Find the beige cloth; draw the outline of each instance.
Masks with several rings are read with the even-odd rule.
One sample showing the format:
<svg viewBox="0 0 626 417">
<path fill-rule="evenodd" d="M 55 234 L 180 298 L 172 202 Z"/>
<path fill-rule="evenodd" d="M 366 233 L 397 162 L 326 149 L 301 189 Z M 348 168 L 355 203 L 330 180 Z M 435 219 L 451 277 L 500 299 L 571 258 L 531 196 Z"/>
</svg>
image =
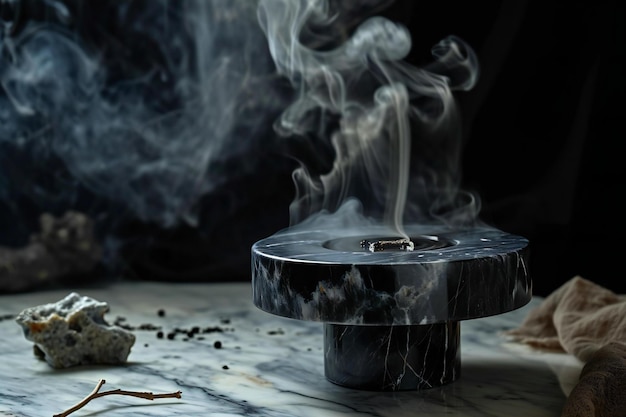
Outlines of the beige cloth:
<svg viewBox="0 0 626 417">
<path fill-rule="evenodd" d="M 617 342 L 626 343 L 626 297 L 618 295 L 581 277 L 577 276 L 568 281 L 547 297 L 537 308 L 530 312 L 519 328 L 506 332 L 516 341 L 525 343 L 535 347 L 556 350 L 562 350 L 575 356 L 583 362 L 587 362 L 596 351 L 611 342 Z"/>
<path fill-rule="evenodd" d="M 536 308 L 530 312 L 520 327 L 506 332 L 513 340 L 539 348 L 564 351 L 573 355 L 585 363 L 579 381 L 568 397 L 561 417 L 603 416 L 609 417 L 626 416 L 626 297 L 618 295 L 577 275 L 551 294 Z"/>
<path fill-rule="evenodd" d="M 562 411 L 561 417 L 587 417 L 591 416 L 602 417 L 626 417 L 626 343 L 611 343 L 596 351 L 582 369 L 579 381 L 570 393 Z"/>
</svg>

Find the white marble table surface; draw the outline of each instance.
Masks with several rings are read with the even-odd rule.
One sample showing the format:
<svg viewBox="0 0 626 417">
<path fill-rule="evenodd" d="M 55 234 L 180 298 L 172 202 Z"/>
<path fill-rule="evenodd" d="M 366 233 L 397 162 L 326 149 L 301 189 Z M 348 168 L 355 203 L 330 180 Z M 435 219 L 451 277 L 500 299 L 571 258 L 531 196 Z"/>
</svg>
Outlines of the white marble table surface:
<svg viewBox="0 0 626 417">
<path fill-rule="evenodd" d="M 185 341 L 181 333 L 173 340 L 157 338 L 156 330 L 133 330 L 137 338 L 125 366 L 93 366 L 56 370 L 34 356 L 31 342 L 26 340 L 19 325 L 6 315 L 16 314 L 25 308 L 57 301 L 69 294 L 69 289 L 0 296 L 0 372 L 0 416 L 51 416 L 70 407 L 92 391 L 99 379 L 107 379 L 103 390 L 120 388 L 125 390 L 163 392 L 182 391 L 182 399 L 161 399 L 153 401 L 116 395 L 96 399 L 71 416 L 139 416 L 395 416 L 559 416 L 567 394 L 577 380 L 582 365 L 566 354 L 538 352 L 507 341 L 500 331 L 515 327 L 540 300 L 536 299 L 522 309 L 492 317 L 465 321 L 461 325 L 462 375 L 455 383 L 431 390 L 404 392 L 370 392 L 347 389 L 328 382 L 324 377 L 322 324 L 275 317 L 257 309 L 251 302 L 251 286 L 246 283 L 222 284 L 171 284 L 144 282 L 119 282 L 103 287 L 72 288 L 75 292 L 109 303 L 110 311 L 105 317 L 110 324 L 122 316 L 130 326 L 149 324 L 160 326 L 165 335 L 176 328 L 184 329 L 220 327 L 223 331 L 197 334 Z M 213 346 L 218 340 L 223 344 L 220 350 Z M 157 315 L 159 309 L 165 310 L 165 317 Z"/>
</svg>

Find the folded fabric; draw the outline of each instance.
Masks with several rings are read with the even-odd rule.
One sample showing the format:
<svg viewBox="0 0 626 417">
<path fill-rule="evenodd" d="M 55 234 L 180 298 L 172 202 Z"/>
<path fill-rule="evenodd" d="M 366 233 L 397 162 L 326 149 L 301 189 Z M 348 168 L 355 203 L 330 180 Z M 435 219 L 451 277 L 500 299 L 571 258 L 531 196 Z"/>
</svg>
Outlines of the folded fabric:
<svg viewBox="0 0 626 417">
<path fill-rule="evenodd" d="M 626 417 L 626 298 L 581 277 L 576 276 L 564 284 L 551 294 L 536 308 L 530 312 L 519 328 L 506 332 L 513 340 L 539 348 L 563 351 L 573 355 L 585 364 L 578 382 L 569 395 L 562 412 L 562 417 Z"/>
<path fill-rule="evenodd" d="M 506 332 L 513 340 L 540 348 L 566 351 L 586 363 L 596 351 L 611 342 L 626 343 L 626 297 L 615 294 L 609 290 L 579 276 L 576 276 L 564 284 L 551 294 L 536 308 L 530 312 L 519 328 Z"/>
<path fill-rule="evenodd" d="M 626 344 L 620 343 L 611 343 L 596 351 L 582 369 L 579 381 L 570 394 L 562 411 L 562 417 L 587 417 L 591 416 L 604 417 L 626 417 Z"/>
</svg>

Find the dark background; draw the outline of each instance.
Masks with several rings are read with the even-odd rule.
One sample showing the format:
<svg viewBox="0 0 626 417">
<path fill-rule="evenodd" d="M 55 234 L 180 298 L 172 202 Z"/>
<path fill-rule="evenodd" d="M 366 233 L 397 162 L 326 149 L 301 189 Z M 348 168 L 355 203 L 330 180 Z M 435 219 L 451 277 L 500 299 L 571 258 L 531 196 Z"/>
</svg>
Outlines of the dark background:
<svg viewBox="0 0 626 417">
<path fill-rule="evenodd" d="M 400 0 L 379 13 L 408 26 L 413 36 L 413 49 L 408 61 L 417 65 L 430 61 L 430 47 L 451 33 L 465 40 L 476 51 L 482 69 L 477 87 L 458 96 L 463 122 L 463 185 L 482 197 L 481 219 L 503 230 L 527 237 L 530 242 L 530 267 L 535 294 L 546 295 L 577 274 L 621 293 L 626 293 L 626 279 L 621 269 L 624 227 L 620 197 L 624 190 L 624 112 L 625 5 L 621 2 L 550 2 L 538 1 L 425 2 Z M 0 147 L 0 223 L 0 245 L 15 247 L 26 244 L 29 235 L 37 228 L 37 217 L 43 210 L 59 214 L 70 208 L 82 210 L 100 220 L 98 232 L 116 234 L 116 266 L 104 265 L 97 278 L 151 279 L 175 282 L 200 281 L 250 280 L 249 250 L 252 243 L 288 225 L 288 207 L 294 192 L 290 174 L 296 165 L 293 159 L 285 158 L 283 149 L 257 148 L 249 154 L 257 160 L 252 171 L 222 185 L 201 201 L 199 225 L 166 228 L 121 214 L 122 209 L 79 186 L 71 204 L 47 204 L 24 197 L 20 189 L 36 181 L 47 186 L 46 170 L 63 170 L 62 163 L 49 158 L 43 167 L 34 168 L 34 156 L 5 144 Z M 85 14 L 79 28 L 73 28 L 96 44 L 106 40 L 100 35 L 108 23 L 96 5 L 92 14 Z M 43 2 L 25 2 L 20 19 L 42 18 Z M 305 160 L 310 149 L 290 149 Z M 145 56 L 135 54 L 136 67 L 140 68 Z M 121 213 L 114 221 L 101 213 Z M 125 28 L 117 28 L 122 39 Z M 79 279 L 98 279 L 93 275 Z"/>
<path fill-rule="evenodd" d="M 483 201 L 482 218 L 506 231 L 523 235 L 529 239 L 531 251 L 530 262 L 535 294 L 545 295 L 576 274 L 619 292 L 626 292 L 626 283 L 620 270 L 621 236 L 625 233 L 621 194 L 625 188 L 623 142 L 626 135 L 623 118 L 626 81 L 624 64 L 626 51 L 625 22 L 626 10 L 622 2 L 547 2 L 535 1 L 505 2 L 489 1 L 451 6 L 445 3 L 410 5 L 403 12 L 410 28 L 417 28 L 424 37 L 417 41 L 414 50 L 425 50 L 423 45 L 448 31 L 457 34 L 476 49 L 482 71 L 477 87 L 459 99 L 465 122 L 465 147 L 463 163 L 466 187 L 477 190 Z"/>
</svg>

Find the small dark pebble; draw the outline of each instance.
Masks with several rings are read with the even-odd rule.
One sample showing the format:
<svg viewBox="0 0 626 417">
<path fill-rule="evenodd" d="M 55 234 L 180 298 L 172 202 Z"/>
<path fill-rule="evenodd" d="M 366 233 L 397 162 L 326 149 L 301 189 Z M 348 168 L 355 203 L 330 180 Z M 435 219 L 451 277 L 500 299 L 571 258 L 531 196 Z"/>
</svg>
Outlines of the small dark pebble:
<svg viewBox="0 0 626 417">
<path fill-rule="evenodd" d="M 205 338 L 201 336 L 196 338 L 198 339 L 196 340 L 205 340 Z"/>
<path fill-rule="evenodd" d="M 284 333 L 284 331 L 283 330 L 279 328 L 280 329 L 269 331 L 268 331 L 267 335 L 283 335 Z"/>
<path fill-rule="evenodd" d="M 226 365 L 225 364 L 222 368 L 222 369 L 227 370 L 230 368 Z"/>
<path fill-rule="evenodd" d="M 230 324 L 231 320 L 227 318 L 223 318 L 225 319 L 221 319 L 221 323 L 224 324 Z"/>
<path fill-rule="evenodd" d="M 175 338 L 176 334 L 177 333 L 171 333 L 173 332 L 167 334 L 167 337 L 169 340 L 173 340 Z"/>
<path fill-rule="evenodd" d="M 160 317 L 164 317 L 165 315 L 166 314 L 164 309 L 160 309 L 157 311 L 157 315 Z"/>
<path fill-rule="evenodd" d="M 144 347 L 149 347 L 149 345 L 150 344 L 146 343 L 145 342 Z"/>
<path fill-rule="evenodd" d="M 161 331 L 159 331 L 156 333 L 156 337 L 160 339 L 162 339 L 164 335 L 165 334 Z"/>
<path fill-rule="evenodd" d="M 189 340 L 190 339 L 186 337 L 182 339 L 182 341 L 186 341 L 185 342 Z"/>
<path fill-rule="evenodd" d="M 215 341 L 214 344 L 214 348 L 219 349 L 223 348 L 222 347 L 222 345 L 221 341 Z"/>
</svg>

